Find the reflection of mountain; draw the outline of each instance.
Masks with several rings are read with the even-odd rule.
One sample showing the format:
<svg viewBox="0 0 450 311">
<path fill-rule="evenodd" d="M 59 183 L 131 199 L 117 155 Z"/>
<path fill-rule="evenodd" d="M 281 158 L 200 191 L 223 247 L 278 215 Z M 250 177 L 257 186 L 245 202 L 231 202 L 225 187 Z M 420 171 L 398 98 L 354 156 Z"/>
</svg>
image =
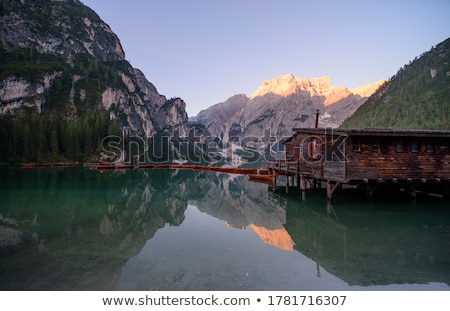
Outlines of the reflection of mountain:
<svg viewBox="0 0 450 311">
<path fill-rule="evenodd" d="M 285 210 L 268 200 L 267 187 L 247 182 L 247 177 L 213 173 L 169 170 L 137 170 L 124 173 L 69 169 L 38 170 L 5 170 L 6 177 L 0 181 L 0 193 L 2 200 L 0 207 L 0 273 L 2 277 L 0 290 L 108 290 L 113 288 L 123 266 L 129 258 L 137 254 L 148 240 L 160 229 L 167 225 L 178 226 L 183 222 L 188 201 L 195 203 L 201 211 L 222 220 L 235 228 L 244 228 L 252 224 L 252 228 L 267 243 L 284 248 L 290 243 L 280 240 L 280 231 L 284 232 Z"/>
<path fill-rule="evenodd" d="M 386 204 L 364 208 L 360 202 L 356 204 L 342 204 L 334 208 L 323 201 L 323 193 L 319 198 L 311 194 L 305 203 L 276 194 L 272 194 L 270 199 L 286 208 L 287 220 L 285 226 L 295 243 L 295 249 L 314 260 L 324 269 L 352 285 L 420 284 L 434 282 L 450 284 L 450 240 L 448 234 L 450 226 L 449 210 L 442 204 L 431 202 L 409 206 L 408 203 Z"/>
<path fill-rule="evenodd" d="M 295 244 L 289 234 L 285 228 L 277 229 L 270 230 L 264 227 L 259 227 L 252 224 L 251 227 L 255 233 L 257 233 L 265 243 L 269 244 L 284 250 L 291 251 L 294 249 Z"/>
<path fill-rule="evenodd" d="M 200 198 L 190 201 L 193 205 L 197 206 L 199 210 L 219 219 L 224 220 L 229 226 L 242 229 L 252 224 L 269 229 L 282 229 L 285 222 L 285 211 L 277 205 L 268 200 L 269 193 L 266 187 L 259 184 L 248 182 L 248 177 L 240 175 L 217 174 L 208 174 L 211 181 L 208 191 Z"/>
<path fill-rule="evenodd" d="M 23 290 L 107 290 L 113 288 L 123 265 L 129 258 L 139 252 L 145 242 L 153 236 L 158 229 L 167 225 L 179 225 L 183 220 L 187 202 L 187 191 L 182 185 L 187 183 L 185 176 L 178 176 L 176 185 L 172 188 L 172 172 L 164 171 L 152 172 L 151 176 L 146 172 L 132 172 L 122 175 L 110 172 L 102 174 L 87 170 L 75 170 L 58 170 L 6 171 L 7 175 L 1 182 L 0 188 L 3 202 L 0 206 L 0 215 L 0 273 L 2 277 L 0 289 Z M 12 226 L 5 220 L 13 220 L 18 226 Z M 9 243 L 4 243 L 5 236 Z"/>
<path fill-rule="evenodd" d="M 204 172 L 165 170 L 137 170 L 124 173 L 112 172 L 101 173 L 84 169 L 59 169 L 11 170 L 0 171 L 4 178 L 0 180 L 0 290 L 106 290 L 113 289 L 125 264 L 142 249 L 158 230 L 167 226 L 179 226 L 184 221 L 188 203 L 197 206 L 198 210 L 221 220 L 232 228 L 250 228 L 266 243 L 284 250 L 296 250 L 317 262 L 318 274 L 322 268 L 352 285 L 372 285 L 438 282 L 450 284 L 450 240 L 448 235 L 450 226 L 449 209 L 440 208 L 438 203 L 427 201 L 427 208 L 419 202 L 410 210 L 408 205 L 367 205 L 349 202 L 328 208 L 324 194 L 316 196 L 313 189 L 304 203 L 296 199 L 295 191 L 290 191 L 290 198 L 269 191 L 265 185 L 248 182 L 248 177 Z M 198 228 L 206 230 L 207 226 L 200 222 Z"/>
<path fill-rule="evenodd" d="M 210 174 L 211 181 L 211 185 L 205 195 L 196 200 L 191 200 L 190 203 L 196 206 L 199 210 L 224 221 L 231 227 L 240 229 L 244 229 L 249 226 L 266 243 L 285 250 L 293 250 L 293 242 L 283 226 L 285 222 L 285 210 L 278 205 L 270 201 L 268 197 L 269 193 L 267 187 L 258 183 L 248 182 L 248 176 L 220 174 L 216 175 Z"/>
</svg>

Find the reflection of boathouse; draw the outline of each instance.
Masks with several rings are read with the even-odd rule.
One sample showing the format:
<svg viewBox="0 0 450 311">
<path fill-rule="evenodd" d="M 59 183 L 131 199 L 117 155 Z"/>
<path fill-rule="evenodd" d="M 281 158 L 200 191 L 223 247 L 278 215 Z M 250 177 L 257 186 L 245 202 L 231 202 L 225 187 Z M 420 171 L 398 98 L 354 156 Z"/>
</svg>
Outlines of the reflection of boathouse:
<svg viewBox="0 0 450 311">
<path fill-rule="evenodd" d="M 286 159 L 276 160 L 269 164 L 269 168 L 279 174 L 297 178 L 300 188 L 305 189 L 308 183 L 314 181 L 327 181 L 328 197 L 332 198 L 333 191 L 341 184 L 365 185 L 370 197 L 377 187 L 384 183 L 403 185 L 413 195 L 418 190 L 438 192 L 448 197 L 449 191 L 450 169 L 450 154 L 449 149 L 450 131 L 420 130 L 362 129 L 331 129 L 309 128 L 294 128 L 295 133 L 284 142 L 286 154 Z"/>
<path fill-rule="evenodd" d="M 428 206 L 405 202 L 376 208 L 361 208 L 361 202 L 344 204 L 334 211 L 332 203 L 327 204 L 318 192 L 313 191 L 306 202 L 278 193 L 271 193 L 270 199 L 286 209 L 286 220 L 285 227 L 295 244 L 294 248 L 317 263 L 317 277 L 321 276 L 323 269 L 351 285 L 367 286 L 374 285 L 443 283 L 450 285 L 450 241 L 448 237 L 448 230 L 450 223 L 448 216 L 448 209 L 442 208 L 446 203 L 435 197 L 436 202 L 441 202 L 431 211 Z M 404 213 L 409 207 L 412 212 Z M 366 206 L 373 206 L 368 202 Z"/>
</svg>

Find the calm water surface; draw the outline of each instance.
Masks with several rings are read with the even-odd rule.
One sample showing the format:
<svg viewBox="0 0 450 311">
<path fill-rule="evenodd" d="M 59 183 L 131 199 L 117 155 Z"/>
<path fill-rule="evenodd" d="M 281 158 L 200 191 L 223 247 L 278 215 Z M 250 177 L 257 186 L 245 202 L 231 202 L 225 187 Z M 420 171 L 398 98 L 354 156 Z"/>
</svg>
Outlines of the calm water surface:
<svg viewBox="0 0 450 311">
<path fill-rule="evenodd" d="M 0 290 L 450 290 L 450 203 L 436 197 L 419 197 L 413 202 L 401 197 L 387 199 L 379 198 L 370 204 L 353 189 L 338 193 L 332 206 L 327 204 L 324 190 L 310 190 L 304 202 L 298 192 L 291 190 L 289 196 L 269 189 L 267 185 L 248 181 L 248 177 L 207 172 L 164 170 L 140 170 L 121 172 L 100 172 L 79 168 L 43 169 L 0 169 Z"/>
</svg>

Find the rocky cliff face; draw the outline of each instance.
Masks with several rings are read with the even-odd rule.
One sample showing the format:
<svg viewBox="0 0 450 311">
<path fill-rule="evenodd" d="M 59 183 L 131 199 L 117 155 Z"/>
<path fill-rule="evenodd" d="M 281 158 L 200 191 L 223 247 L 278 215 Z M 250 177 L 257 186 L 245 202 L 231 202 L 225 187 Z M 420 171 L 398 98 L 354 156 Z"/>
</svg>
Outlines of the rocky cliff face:
<svg viewBox="0 0 450 311">
<path fill-rule="evenodd" d="M 345 87 L 333 85 L 330 77 L 324 77 L 311 79 L 301 78 L 288 74 L 263 82 L 259 88 L 249 97 L 242 95 L 238 95 L 231 97 L 225 101 L 200 112 L 197 116 L 191 118 L 189 122 L 205 126 L 211 134 L 227 141 L 229 137 L 234 136 L 244 137 L 248 136 L 263 137 L 268 129 L 272 135 L 277 137 L 290 136 L 293 127 L 314 127 L 316 111 L 320 110 L 319 127 L 337 127 L 357 109 L 384 81 L 379 81 L 350 91 Z"/>
<path fill-rule="evenodd" d="M 0 0 L 0 33 L 2 54 L 9 55 L 5 65 L 6 70 L 0 75 L 0 114 L 15 114 L 27 107 L 41 113 L 48 109 L 53 96 L 58 93 L 58 105 L 62 118 L 69 120 L 76 118 L 82 107 L 104 107 L 109 113 L 111 119 L 117 119 L 122 127 L 128 127 L 138 135 L 152 136 L 162 130 L 177 131 L 183 135 L 187 133 L 187 115 L 184 102 L 180 99 L 167 100 L 145 77 L 141 71 L 131 66 L 125 59 L 125 55 L 119 40 L 107 24 L 100 19 L 96 13 L 77 0 Z M 14 68 L 8 67 L 8 62 L 15 61 L 18 65 Z M 27 66 L 33 70 L 18 70 Z"/>
<path fill-rule="evenodd" d="M 60 55 L 70 59 L 78 53 L 88 53 L 100 61 L 119 60 L 125 60 L 125 54 L 119 40 L 107 24 L 102 21 L 96 13 L 77 0 L 3 0 L 0 2 L 2 13 L 2 24 L 1 29 L 3 44 L 7 50 L 11 50 L 17 45 L 21 47 L 34 47 L 41 53 L 48 53 Z"/>
</svg>

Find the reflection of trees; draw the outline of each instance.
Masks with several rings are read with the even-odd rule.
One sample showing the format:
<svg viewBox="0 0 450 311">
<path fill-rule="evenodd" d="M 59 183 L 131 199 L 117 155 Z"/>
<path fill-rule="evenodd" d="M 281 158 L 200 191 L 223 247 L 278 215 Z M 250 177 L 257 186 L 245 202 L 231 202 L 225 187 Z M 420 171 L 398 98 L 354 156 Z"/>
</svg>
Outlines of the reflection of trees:
<svg viewBox="0 0 450 311">
<path fill-rule="evenodd" d="M 267 185 L 249 182 L 247 176 L 230 175 L 211 172 L 164 170 L 142 170 L 102 173 L 85 169 L 3 170 L 0 182 L 0 260 L 1 290 L 106 290 L 114 288 L 124 264 L 141 250 L 144 245 L 161 227 L 181 225 L 188 203 L 196 205 L 200 211 L 222 220 L 233 228 L 251 227 L 265 242 L 284 249 L 294 248 L 318 263 L 318 275 L 321 267 L 349 283 L 362 285 L 379 284 L 441 282 L 449 284 L 450 241 L 449 237 L 450 219 L 447 212 L 437 208 L 416 206 L 414 210 L 403 207 L 388 206 L 383 209 L 351 203 L 341 203 L 337 206 L 327 206 L 323 193 L 315 195 L 313 189 L 304 202 L 292 189 L 289 197 L 268 191 Z"/>
<path fill-rule="evenodd" d="M 192 177 L 184 173 L 176 174 L 172 171 L 131 171 L 121 175 L 116 172 L 101 173 L 94 171 L 72 169 L 74 170 L 58 170 L 8 171 L 10 186 L 3 181 L 1 185 L 5 199 L 0 206 L 0 236 L 9 242 L 0 243 L 0 252 L 1 258 L 0 269 L 2 276 L 1 289 L 55 289 L 112 289 L 124 263 L 141 249 L 145 242 L 153 236 L 158 229 L 167 225 L 179 225 L 184 219 L 184 212 L 187 206 L 187 185 Z M 17 227 L 6 224 L 5 219 L 13 219 L 18 223 Z M 20 192 L 21 187 L 27 188 L 27 196 Z M 38 224 L 33 224 L 34 215 L 38 215 Z"/>
<path fill-rule="evenodd" d="M 408 210 L 407 205 L 382 203 L 376 209 L 373 205 L 355 204 L 342 202 L 334 207 L 327 204 L 323 194 L 310 193 L 305 203 L 293 197 L 276 194 L 271 195 L 271 200 L 286 208 L 287 219 L 285 226 L 295 243 L 295 249 L 317 262 L 323 268 L 352 285 L 377 285 L 438 282 L 450 284 L 450 270 L 449 266 L 450 246 L 449 232 L 450 220 L 444 206 L 431 208 L 437 202 L 424 202 L 422 206 L 417 205 L 415 210 Z"/>
<path fill-rule="evenodd" d="M 130 257 L 136 255 L 147 241 L 161 228 L 167 225 L 178 226 L 184 221 L 184 214 L 189 201 L 194 203 L 203 211 L 224 221 L 234 228 L 243 228 L 251 224 L 256 233 L 266 228 L 264 236 L 267 241 L 276 238 L 270 236 L 271 230 L 283 230 L 284 210 L 267 200 L 268 192 L 266 186 L 247 182 L 247 176 L 233 176 L 208 172 L 197 172 L 178 170 L 139 170 L 122 172 L 100 172 L 84 169 L 6 170 L 8 175 L 0 184 L 4 200 L 0 207 L 0 251 L 1 257 L 0 270 L 2 277 L 0 289 L 57 290 L 112 289 L 120 273 L 120 269 Z"/>
<path fill-rule="evenodd" d="M 225 222 L 233 228 L 251 227 L 265 242 L 286 249 L 292 249 L 292 241 L 283 226 L 285 219 L 285 210 L 268 199 L 267 185 L 248 182 L 248 176 L 243 176 L 178 170 L 138 170 L 122 172 L 101 172 L 85 169 L 44 169 L 40 170 L 6 170 L 7 175 L 0 183 L 1 194 L 4 199 L 0 205 L 0 271 L 2 278 L 0 289 L 53 290 L 107 290 L 113 288 L 123 266 L 129 258 L 137 254 L 143 246 L 161 227 L 181 225 L 189 201 L 202 211 Z"/>
</svg>

